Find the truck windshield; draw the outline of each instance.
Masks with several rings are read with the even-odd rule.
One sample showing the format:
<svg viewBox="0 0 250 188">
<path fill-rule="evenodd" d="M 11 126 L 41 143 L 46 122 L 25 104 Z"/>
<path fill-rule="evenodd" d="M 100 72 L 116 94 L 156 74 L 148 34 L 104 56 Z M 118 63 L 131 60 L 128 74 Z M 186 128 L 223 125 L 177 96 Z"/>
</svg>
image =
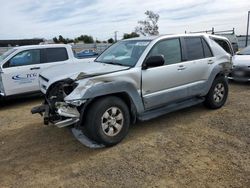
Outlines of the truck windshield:
<svg viewBox="0 0 250 188">
<path fill-rule="evenodd" d="M 15 49 L 11 49 L 5 52 L 5 53 L 0 56 L 0 62 L 4 60 L 6 58 L 11 54 L 17 50 Z"/>
<path fill-rule="evenodd" d="M 112 64 L 126 66 L 132 67 L 135 66 L 135 65 L 146 48 L 149 45 L 150 41 L 151 40 L 128 40 L 126 41 L 122 41 L 118 42 L 111 46 L 100 55 L 100 56 L 94 61 L 103 63 Z"/>
</svg>

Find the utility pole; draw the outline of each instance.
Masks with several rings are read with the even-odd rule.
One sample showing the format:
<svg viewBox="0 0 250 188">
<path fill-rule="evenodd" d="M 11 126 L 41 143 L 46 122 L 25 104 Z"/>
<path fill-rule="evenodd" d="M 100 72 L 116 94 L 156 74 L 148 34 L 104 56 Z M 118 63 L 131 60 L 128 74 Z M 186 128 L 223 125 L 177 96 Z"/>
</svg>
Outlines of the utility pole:
<svg viewBox="0 0 250 188">
<path fill-rule="evenodd" d="M 247 31 L 246 38 L 246 42 L 245 46 L 247 47 L 248 45 L 248 40 L 249 26 L 250 12 L 250 11 L 248 11 L 248 15 L 247 26 Z"/>
<path fill-rule="evenodd" d="M 117 42 L 117 35 L 118 31 L 116 31 L 114 32 L 115 36 L 114 39 L 115 37 L 115 42 Z"/>
</svg>

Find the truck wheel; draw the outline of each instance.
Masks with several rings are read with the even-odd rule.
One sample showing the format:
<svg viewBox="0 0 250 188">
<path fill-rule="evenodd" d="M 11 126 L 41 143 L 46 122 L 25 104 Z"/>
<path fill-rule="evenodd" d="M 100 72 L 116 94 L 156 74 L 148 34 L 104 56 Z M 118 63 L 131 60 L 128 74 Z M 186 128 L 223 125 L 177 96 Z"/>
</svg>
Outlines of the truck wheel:
<svg viewBox="0 0 250 188">
<path fill-rule="evenodd" d="M 121 99 L 117 97 L 111 96 L 112 97 L 107 97 L 99 99 L 93 103 L 90 107 L 87 112 L 85 126 L 88 136 L 97 142 L 105 145 L 110 146 L 114 145 L 118 143 L 127 135 L 130 123 L 130 114 L 127 106 Z"/>
<path fill-rule="evenodd" d="M 221 108 L 225 103 L 227 99 L 228 95 L 228 83 L 225 78 L 226 77 L 219 77 L 215 79 L 207 95 L 204 103 L 208 108 L 215 109 Z"/>
</svg>

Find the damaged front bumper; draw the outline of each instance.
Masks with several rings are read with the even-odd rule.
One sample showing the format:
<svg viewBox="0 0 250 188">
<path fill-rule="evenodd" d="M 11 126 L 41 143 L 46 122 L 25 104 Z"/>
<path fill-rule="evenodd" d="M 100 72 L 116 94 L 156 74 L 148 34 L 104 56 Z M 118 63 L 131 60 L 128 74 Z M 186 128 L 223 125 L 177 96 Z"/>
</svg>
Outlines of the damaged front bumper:
<svg viewBox="0 0 250 188">
<path fill-rule="evenodd" d="M 80 114 L 77 109 L 76 107 L 71 107 L 67 104 L 62 102 L 56 104 L 56 111 L 54 112 L 52 112 L 49 105 L 47 104 L 43 104 L 39 106 L 32 108 L 31 113 L 33 114 L 37 114 L 37 113 L 43 116 L 44 122 L 45 125 L 52 124 L 60 128 L 68 126 L 73 125 L 78 122 L 79 122 L 80 118 Z"/>
<path fill-rule="evenodd" d="M 53 115 L 51 115 L 50 108 L 49 104 L 44 104 L 33 108 L 31 111 L 32 114 L 36 114 L 38 113 L 42 115 L 44 119 L 44 124 L 48 125 L 50 123 L 60 128 L 75 124 L 79 122 L 80 120 L 80 113 L 76 110 L 78 109 L 70 107 L 65 103 L 59 103 L 61 104 L 57 104 L 57 115 L 64 117 L 60 120 L 54 120 Z M 86 136 L 83 131 L 77 128 L 71 128 L 72 132 L 75 138 L 81 143 L 87 147 L 94 149 L 104 148 L 106 146 L 105 145 L 97 143 Z"/>
</svg>

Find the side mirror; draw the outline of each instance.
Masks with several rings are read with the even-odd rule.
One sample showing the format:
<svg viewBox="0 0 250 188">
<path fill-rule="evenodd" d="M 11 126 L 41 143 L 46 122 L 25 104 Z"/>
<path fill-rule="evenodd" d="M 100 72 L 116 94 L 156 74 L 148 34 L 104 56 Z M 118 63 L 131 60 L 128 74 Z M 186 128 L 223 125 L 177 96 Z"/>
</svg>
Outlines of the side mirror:
<svg viewBox="0 0 250 188">
<path fill-rule="evenodd" d="M 142 69 L 144 70 L 148 68 L 161 66 L 164 65 L 165 61 L 163 55 L 159 55 L 155 56 L 151 56 L 148 58 L 146 60 L 143 64 Z"/>
</svg>

